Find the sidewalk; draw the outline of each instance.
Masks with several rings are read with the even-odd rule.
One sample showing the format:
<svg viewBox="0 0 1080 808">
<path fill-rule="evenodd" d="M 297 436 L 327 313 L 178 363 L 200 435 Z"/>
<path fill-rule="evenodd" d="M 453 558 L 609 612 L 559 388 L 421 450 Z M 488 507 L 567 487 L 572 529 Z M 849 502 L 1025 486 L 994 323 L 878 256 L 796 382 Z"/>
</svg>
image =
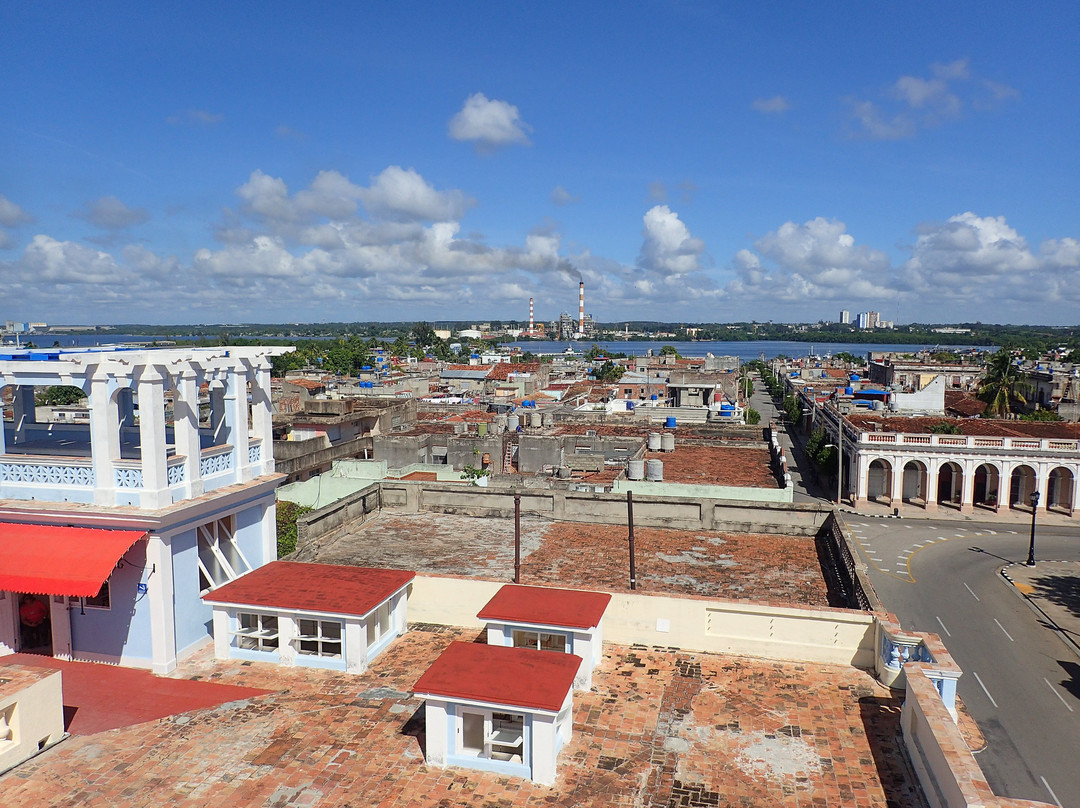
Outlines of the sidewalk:
<svg viewBox="0 0 1080 808">
<path fill-rule="evenodd" d="M 1022 564 L 1011 564 L 1003 568 L 1002 575 L 1036 610 L 1044 616 L 1054 630 L 1080 655 L 1080 562 L 1052 561 L 1037 561 L 1033 568 Z"/>
</svg>

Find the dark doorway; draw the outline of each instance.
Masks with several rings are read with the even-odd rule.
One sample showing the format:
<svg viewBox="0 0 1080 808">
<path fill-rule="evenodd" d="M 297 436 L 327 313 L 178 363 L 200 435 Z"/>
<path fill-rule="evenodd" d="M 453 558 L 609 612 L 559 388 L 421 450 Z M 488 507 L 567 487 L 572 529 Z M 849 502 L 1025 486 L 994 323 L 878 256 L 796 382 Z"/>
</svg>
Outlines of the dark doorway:
<svg viewBox="0 0 1080 808">
<path fill-rule="evenodd" d="M 23 593 L 19 597 L 20 650 L 25 653 L 32 653 L 50 656 L 53 654 L 49 597 L 42 595 Z"/>
</svg>

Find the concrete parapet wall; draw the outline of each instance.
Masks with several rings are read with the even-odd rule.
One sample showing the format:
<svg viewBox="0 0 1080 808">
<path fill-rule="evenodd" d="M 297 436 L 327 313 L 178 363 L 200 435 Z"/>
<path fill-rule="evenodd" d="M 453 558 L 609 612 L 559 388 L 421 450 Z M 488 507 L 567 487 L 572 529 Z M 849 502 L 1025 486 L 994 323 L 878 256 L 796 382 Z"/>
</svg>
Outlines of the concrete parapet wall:
<svg viewBox="0 0 1080 808">
<path fill-rule="evenodd" d="M 923 664 L 910 664 L 906 667 L 907 693 L 901 716 L 901 727 L 906 748 L 927 800 L 933 808 L 1051 808 L 1047 803 L 1032 801 L 1001 798 L 994 795 L 980 767 L 941 700 L 934 684 L 926 675 Z"/>
<path fill-rule="evenodd" d="M 293 560 L 305 560 L 319 544 L 337 534 L 342 528 L 362 523 L 370 513 L 377 511 L 380 507 L 381 499 L 380 487 L 377 482 L 359 491 L 320 509 L 305 514 L 297 520 L 298 535 L 297 550 Z"/>
<path fill-rule="evenodd" d="M 604 617 L 604 640 L 623 645 L 640 644 L 711 653 L 720 653 L 791 661 L 873 667 L 875 651 L 875 616 L 868 614 L 841 610 L 792 607 L 729 600 L 630 593 L 614 593 Z M 409 618 L 415 622 L 481 628 L 484 624 L 475 616 L 505 582 L 421 575 L 415 577 L 409 597 Z"/>
<path fill-rule="evenodd" d="M 19 665 L 14 665 L 4 670 L 5 678 L 0 679 L 0 775 L 65 738 L 62 686 L 62 674 L 58 671 L 45 672 Z"/>
</svg>

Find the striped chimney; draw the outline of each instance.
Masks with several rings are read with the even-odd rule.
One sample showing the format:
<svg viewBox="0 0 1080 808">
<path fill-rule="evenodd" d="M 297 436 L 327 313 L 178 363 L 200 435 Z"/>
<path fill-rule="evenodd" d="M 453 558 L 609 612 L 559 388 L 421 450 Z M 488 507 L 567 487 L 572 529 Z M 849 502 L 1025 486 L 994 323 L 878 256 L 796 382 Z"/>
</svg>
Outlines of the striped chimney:
<svg viewBox="0 0 1080 808">
<path fill-rule="evenodd" d="M 530 298 L 529 307 L 529 329 L 530 333 L 534 331 L 534 313 L 533 298 Z"/>
<path fill-rule="evenodd" d="M 584 333 L 584 287 L 583 281 L 579 283 L 579 333 Z"/>
</svg>

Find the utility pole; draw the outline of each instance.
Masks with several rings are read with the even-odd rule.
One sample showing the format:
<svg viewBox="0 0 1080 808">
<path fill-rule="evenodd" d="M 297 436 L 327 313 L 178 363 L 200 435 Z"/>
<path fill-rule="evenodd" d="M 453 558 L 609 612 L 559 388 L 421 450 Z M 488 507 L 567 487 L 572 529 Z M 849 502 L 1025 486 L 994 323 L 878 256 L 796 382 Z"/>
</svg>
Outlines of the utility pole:
<svg viewBox="0 0 1080 808">
<path fill-rule="evenodd" d="M 633 507 L 632 491 L 628 490 L 627 495 L 628 520 L 629 536 L 629 564 L 630 590 L 636 590 L 636 572 L 635 551 Z"/>
<path fill-rule="evenodd" d="M 515 494 L 514 498 L 515 518 L 515 551 L 514 574 L 514 584 L 520 584 L 520 546 L 521 542 L 520 529 L 520 515 L 521 499 L 520 494 Z"/>
</svg>

